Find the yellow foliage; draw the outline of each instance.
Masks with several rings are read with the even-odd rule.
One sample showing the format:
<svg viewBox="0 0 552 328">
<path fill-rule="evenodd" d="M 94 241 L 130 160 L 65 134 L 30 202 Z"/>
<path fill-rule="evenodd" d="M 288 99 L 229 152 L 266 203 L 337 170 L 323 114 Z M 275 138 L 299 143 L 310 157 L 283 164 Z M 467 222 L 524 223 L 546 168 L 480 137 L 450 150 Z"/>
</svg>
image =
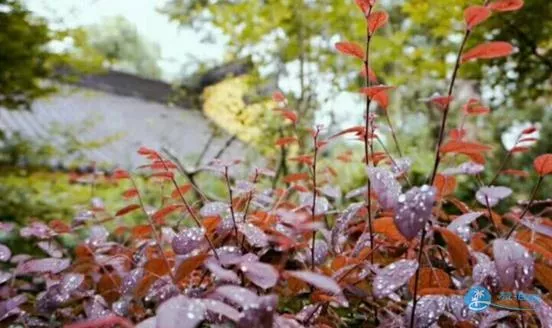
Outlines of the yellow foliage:
<svg viewBox="0 0 552 328">
<path fill-rule="evenodd" d="M 263 135 L 263 128 L 267 115 L 275 105 L 271 100 L 246 104 L 244 100 L 250 89 L 250 77 L 246 76 L 239 76 L 241 77 L 229 78 L 219 83 L 208 87 L 204 90 L 203 95 L 204 104 L 203 109 L 205 115 L 230 134 L 235 135 L 242 141 L 249 143 L 257 144 Z"/>
</svg>

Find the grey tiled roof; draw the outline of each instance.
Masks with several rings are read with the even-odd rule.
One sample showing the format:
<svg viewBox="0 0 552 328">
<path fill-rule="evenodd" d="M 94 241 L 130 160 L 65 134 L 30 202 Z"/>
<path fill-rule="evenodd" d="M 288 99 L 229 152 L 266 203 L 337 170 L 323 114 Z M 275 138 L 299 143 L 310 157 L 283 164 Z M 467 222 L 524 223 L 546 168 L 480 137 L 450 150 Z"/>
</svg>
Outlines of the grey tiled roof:
<svg viewBox="0 0 552 328">
<path fill-rule="evenodd" d="M 184 158 L 199 154 L 211 135 L 210 122 L 200 111 L 173 107 L 138 98 L 94 90 L 72 87 L 64 87 L 61 91 L 53 96 L 35 102 L 31 111 L 10 111 L 0 108 L 0 129 L 9 133 L 19 132 L 30 139 L 48 140 L 64 154 L 67 143 L 67 139 L 60 135 L 59 131 L 71 130 L 80 142 L 104 140 L 108 137 L 116 139 L 97 149 L 85 150 L 81 153 L 61 156 L 58 160 L 67 165 L 78 159 L 127 168 L 132 168 L 142 164 L 142 160 L 136 153 L 137 148 L 143 145 L 153 148 L 167 147 L 180 157 Z M 211 159 L 230 136 L 226 135 L 215 139 L 206 155 L 205 160 Z M 227 151 L 224 157 L 229 158 L 243 157 L 243 147 L 236 141 Z"/>
</svg>

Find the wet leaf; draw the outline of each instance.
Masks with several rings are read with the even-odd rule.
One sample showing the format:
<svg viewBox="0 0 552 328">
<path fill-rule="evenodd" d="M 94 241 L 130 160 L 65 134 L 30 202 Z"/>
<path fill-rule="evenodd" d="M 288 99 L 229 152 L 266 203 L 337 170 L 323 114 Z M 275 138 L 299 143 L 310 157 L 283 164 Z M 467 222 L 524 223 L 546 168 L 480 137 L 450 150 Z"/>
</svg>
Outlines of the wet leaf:
<svg viewBox="0 0 552 328">
<path fill-rule="evenodd" d="M 178 267 L 175 273 L 175 277 L 177 281 L 181 282 L 188 277 L 191 273 L 202 265 L 206 260 L 209 256 L 205 253 L 194 256 L 191 256 L 182 261 Z"/>
<path fill-rule="evenodd" d="M 418 263 L 414 260 L 407 260 L 403 259 L 390 264 L 378 271 L 373 283 L 373 295 L 377 298 L 383 298 L 388 296 L 400 287 L 404 286 L 415 273 L 418 267 Z"/>
<path fill-rule="evenodd" d="M 256 247 L 264 247 L 268 246 L 268 236 L 258 227 L 251 223 L 242 223 L 238 224 L 238 228 L 239 232 L 243 234 L 250 245 Z"/>
<path fill-rule="evenodd" d="M 401 191 L 401 187 L 395 178 L 394 174 L 388 170 L 384 168 L 378 167 L 367 167 L 367 173 L 371 183 L 371 187 L 375 192 L 377 196 L 380 206 L 384 209 L 393 209 L 397 204 Z"/>
<path fill-rule="evenodd" d="M 428 219 L 430 218 L 436 195 L 436 191 L 434 187 L 425 185 L 419 188 L 415 187 L 411 188 L 406 194 L 399 195 L 398 204 L 396 208 L 395 223 L 398 229 L 404 237 L 410 240 L 416 237 L 423 228 Z"/>
<path fill-rule="evenodd" d="M 309 271 L 287 271 L 287 273 L 293 277 L 308 283 L 321 290 L 332 294 L 340 298 L 344 299 L 341 287 L 330 277 Z"/>
<path fill-rule="evenodd" d="M 179 295 L 168 300 L 161 304 L 157 310 L 156 328 L 192 328 L 196 327 L 204 320 L 206 308 L 202 301 L 197 299 L 191 299 L 183 295 Z"/>
<path fill-rule="evenodd" d="M 451 259 L 456 269 L 461 270 L 466 269 L 469 265 L 469 256 L 470 254 L 466 244 L 460 237 L 448 229 L 437 227 L 434 229 L 439 232 L 444 239 L 447 244 L 447 249 L 451 257 Z"/>
<path fill-rule="evenodd" d="M 508 197 L 512 194 L 512 190 L 509 188 L 501 186 L 484 186 L 479 189 L 476 194 L 476 198 L 478 202 L 484 206 L 487 206 L 488 201 L 488 206 L 493 207 L 497 205 L 500 201 Z"/>
<path fill-rule="evenodd" d="M 200 248 L 205 242 L 205 229 L 195 227 L 197 228 L 188 228 L 182 231 L 176 235 L 173 239 L 171 244 L 173 249 L 176 254 L 187 254 L 191 252 L 196 249 Z"/>
<path fill-rule="evenodd" d="M 264 263 L 258 262 L 242 262 L 239 267 L 240 269 L 251 282 L 261 288 L 266 289 L 274 287 L 278 281 L 279 276 L 278 272 L 272 265 Z"/>
<path fill-rule="evenodd" d="M 21 263 L 17 268 L 17 273 L 20 274 L 39 273 L 43 273 L 50 272 L 56 274 L 62 272 L 70 266 L 70 259 L 46 258 L 44 259 L 34 259 Z"/>
<path fill-rule="evenodd" d="M 414 318 L 414 327 L 429 327 L 438 321 L 439 317 L 444 314 L 448 302 L 446 297 L 438 295 L 429 295 L 421 297 L 418 301 Z M 411 303 L 405 312 L 405 323 L 410 323 L 412 311 Z"/>
<path fill-rule="evenodd" d="M 493 242 L 493 252 L 498 275 L 502 289 L 513 289 L 520 290 L 526 288 L 531 285 L 534 274 L 534 260 L 527 250 L 522 246 L 516 242 L 510 240 L 500 239 L 495 239 Z"/>
<path fill-rule="evenodd" d="M 0 244 L 0 261 L 5 262 L 10 260 L 12 254 L 10 249 L 5 245 L 4 244 Z"/>
</svg>

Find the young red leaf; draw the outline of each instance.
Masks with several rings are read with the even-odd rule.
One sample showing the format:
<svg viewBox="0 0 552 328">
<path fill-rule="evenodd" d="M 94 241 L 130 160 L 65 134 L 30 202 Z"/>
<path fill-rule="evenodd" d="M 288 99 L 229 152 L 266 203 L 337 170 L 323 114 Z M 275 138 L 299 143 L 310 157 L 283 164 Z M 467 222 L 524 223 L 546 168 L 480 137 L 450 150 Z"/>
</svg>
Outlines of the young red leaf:
<svg viewBox="0 0 552 328">
<path fill-rule="evenodd" d="M 537 173 L 542 177 L 547 175 L 552 174 L 552 154 L 545 154 L 537 157 L 534 161 L 534 167 Z"/>
<path fill-rule="evenodd" d="M 154 213 L 152 217 L 154 221 L 158 221 L 162 219 L 171 213 L 183 207 L 183 205 L 179 204 L 170 204 L 172 205 L 167 205 L 167 206 L 161 209 Z"/>
<path fill-rule="evenodd" d="M 146 156 L 156 156 L 159 154 L 154 150 L 143 146 L 139 148 L 137 152 L 138 152 L 138 154 Z"/>
<path fill-rule="evenodd" d="M 385 85 L 374 85 L 376 86 L 365 87 L 361 88 L 360 92 L 364 94 L 370 98 L 373 99 L 376 94 L 377 96 L 377 94 L 385 91 L 391 89 L 395 88 L 394 87 Z"/>
<path fill-rule="evenodd" d="M 383 11 L 378 11 L 370 14 L 368 18 L 368 30 L 370 35 L 374 34 L 377 30 L 383 26 L 388 22 L 389 16 L 387 12 Z"/>
<path fill-rule="evenodd" d="M 129 213 L 135 210 L 140 208 L 141 207 L 137 204 L 132 204 L 123 208 L 116 212 L 115 216 L 121 216 Z"/>
<path fill-rule="evenodd" d="M 495 42 L 490 42 L 479 45 L 469 50 L 462 55 L 461 62 L 464 63 L 468 61 L 479 59 L 490 59 L 508 56 L 513 53 L 514 49 L 512 45 L 507 42 L 499 41 L 493 41 Z"/>
<path fill-rule="evenodd" d="M 376 102 L 382 109 L 386 110 L 389 104 L 389 99 L 388 95 L 386 91 L 382 91 L 384 92 L 379 92 L 372 97 L 372 100 Z"/>
<path fill-rule="evenodd" d="M 464 12 L 464 16 L 467 27 L 470 30 L 477 25 L 483 22 L 489 18 L 491 14 L 491 10 L 489 8 L 482 6 L 474 5 L 467 8 Z"/>
<path fill-rule="evenodd" d="M 375 4 L 376 0 L 355 0 L 356 3 L 359 8 L 365 16 L 368 14 L 370 8 Z"/>
<path fill-rule="evenodd" d="M 470 253 L 465 242 L 457 235 L 453 232 L 445 228 L 440 227 L 436 227 L 435 230 L 439 232 L 447 244 L 447 249 L 451 257 L 452 262 L 457 269 L 461 270 L 469 267 L 469 259 Z"/>
<path fill-rule="evenodd" d="M 291 161 L 295 161 L 304 164 L 308 165 L 312 165 L 313 163 L 314 157 L 311 155 L 302 155 L 288 159 Z"/>
<path fill-rule="evenodd" d="M 454 97 L 452 96 L 435 96 L 428 99 L 430 103 L 436 105 L 439 110 L 444 111 L 450 104 L 453 101 Z"/>
<path fill-rule="evenodd" d="M 112 179 L 126 179 L 130 178 L 130 177 L 129 173 L 125 170 L 121 169 L 116 169 L 113 173 L 112 177 L 114 178 Z"/>
<path fill-rule="evenodd" d="M 285 96 L 281 91 L 275 91 L 272 95 L 272 97 L 273 101 L 278 102 L 284 102 L 286 101 L 286 97 Z"/>
<path fill-rule="evenodd" d="M 301 172 L 303 173 L 296 173 L 290 174 L 283 178 L 283 181 L 286 183 L 290 183 L 309 179 L 309 174 L 305 172 Z"/>
<path fill-rule="evenodd" d="M 190 184 L 185 184 L 180 186 L 171 193 L 171 198 L 180 198 L 180 194 L 185 195 L 188 191 L 192 189 L 192 185 Z"/>
<path fill-rule="evenodd" d="M 289 110 L 277 109 L 276 111 L 280 112 L 283 117 L 288 119 L 294 124 L 296 124 L 298 119 L 297 113 L 291 110 Z"/>
<path fill-rule="evenodd" d="M 362 60 L 364 60 L 365 56 L 365 54 L 364 50 L 361 46 L 357 44 L 352 42 L 345 41 L 343 42 L 339 42 L 335 44 L 335 48 L 340 52 L 346 55 L 352 56 Z"/>
<path fill-rule="evenodd" d="M 479 100 L 472 98 L 464 105 L 463 109 L 466 114 L 474 116 L 479 115 L 488 114 L 491 110 L 487 107 L 482 105 L 479 101 Z"/>
<path fill-rule="evenodd" d="M 365 130 L 365 127 L 361 126 L 353 126 L 355 127 L 348 128 L 330 137 L 330 139 L 347 134 L 352 133 L 356 134 L 357 135 L 363 135 Z"/>
<path fill-rule="evenodd" d="M 435 178 L 434 185 L 435 186 L 437 190 L 437 194 L 438 198 L 441 198 L 449 195 L 453 193 L 456 188 L 457 184 L 456 178 L 453 176 L 447 176 L 439 174 L 437 174 Z"/>
<path fill-rule="evenodd" d="M 285 146 L 295 142 L 298 139 L 295 137 L 285 137 L 278 139 L 275 144 L 277 146 Z"/>
<path fill-rule="evenodd" d="M 162 172 L 156 172 L 151 174 L 150 177 L 154 178 L 169 179 L 169 180 L 173 178 L 174 178 L 174 173 L 169 171 L 164 171 Z"/>
<path fill-rule="evenodd" d="M 137 189 L 133 188 L 134 189 L 131 189 L 124 191 L 122 195 L 125 199 L 129 199 L 137 196 L 139 193 Z"/>
<path fill-rule="evenodd" d="M 479 153 L 491 150 L 491 147 L 477 143 L 473 142 L 468 142 L 456 140 L 452 140 L 441 146 L 440 151 L 443 153 L 452 153 L 475 154 L 479 154 Z"/>
<path fill-rule="evenodd" d="M 454 140 L 461 140 L 466 134 L 466 130 L 464 129 L 451 129 L 449 133 L 449 137 Z"/>
<path fill-rule="evenodd" d="M 489 4 L 488 7 L 492 10 L 502 12 L 510 11 L 514 11 L 518 10 L 523 7 L 525 1 L 521 0 L 498 0 Z"/>
</svg>

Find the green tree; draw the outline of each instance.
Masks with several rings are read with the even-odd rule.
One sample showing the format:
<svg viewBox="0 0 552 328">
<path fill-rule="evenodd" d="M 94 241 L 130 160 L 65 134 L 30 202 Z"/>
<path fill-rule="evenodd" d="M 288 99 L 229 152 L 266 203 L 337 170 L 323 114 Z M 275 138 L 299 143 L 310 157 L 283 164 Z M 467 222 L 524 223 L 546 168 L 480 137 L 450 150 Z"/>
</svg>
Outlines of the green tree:
<svg viewBox="0 0 552 328">
<path fill-rule="evenodd" d="M 90 46 L 101 54 L 108 62 L 111 67 L 137 74 L 149 78 L 160 78 L 162 73 L 157 61 L 161 55 L 159 46 L 155 43 L 149 41 L 139 34 L 135 26 L 125 18 L 120 16 L 116 16 L 107 19 L 100 24 L 90 26 L 85 28 Z"/>
<path fill-rule="evenodd" d="M 50 77 L 53 73 L 52 58 L 53 54 L 48 50 L 47 45 L 53 38 L 52 34 L 44 20 L 34 16 L 17 0 L 0 0 L 0 106 L 11 109 L 23 107 L 29 107 L 33 100 L 48 93 L 54 91 L 52 87 L 41 84 L 41 79 Z"/>
</svg>

